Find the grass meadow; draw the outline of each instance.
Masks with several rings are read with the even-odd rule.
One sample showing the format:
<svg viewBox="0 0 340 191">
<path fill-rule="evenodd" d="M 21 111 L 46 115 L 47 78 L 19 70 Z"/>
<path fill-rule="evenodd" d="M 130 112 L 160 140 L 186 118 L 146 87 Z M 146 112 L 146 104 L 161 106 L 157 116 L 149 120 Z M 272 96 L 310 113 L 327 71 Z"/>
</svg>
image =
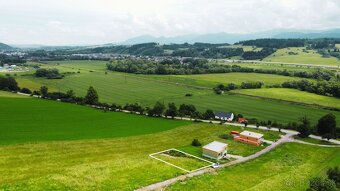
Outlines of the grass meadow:
<svg viewBox="0 0 340 191">
<path fill-rule="evenodd" d="M 340 99 L 338 98 L 325 96 L 297 90 L 296 89 L 278 88 L 264 88 L 260 89 L 248 89 L 234 90 L 231 92 L 246 95 L 257 96 L 276 99 L 284 100 L 302 103 L 315 105 L 319 105 L 327 107 L 331 107 L 340 108 Z"/>
<path fill-rule="evenodd" d="M 248 81 L 263 81 L 266 83 L 279 83 L 283 81 L 297 79 L 295 78 L 275 75 L 261 74 L 246 74 L 240 73 L 218 74 L 199 75 L 177 76 L 167 76 L 151 75 L 153 76 L 126 74 L 115 72 L 106 72 L 105 67 L 106 62 L 78 61 L 65 61 L 61 62 L 53 62 L 42 66 L 45 67 L 54 67 L 66 72 L 76 72 L 73 74 L 67 74 L 65 78 L 61 79 L 52 80 L 17 75 L 17 81 L 21 87 L 27 87 L 31 89 L 39 89 L 41 85 L 45 85 L 49 87 L 50 91 L 60 91 L 65 92 L 71 89 L 79 96 L 85 96 L 87 90 L 89 86 L 94 86 L 98 93 L 101 102 L 116 103 L 123 105 L 127 103 L 139 103 L 145 106 L 153 106 L 157 100 L 166 104 L 170 102 L 174 102 L 178 105 L 183 103 L 195 105 L 201 112 L 210 109 L 216 111 L 230 111 L 243 114 L 248 118 L 256 118 L 260 120 L 270 120 L 285 123 L 295 121 L 304 115 L 309 116 L 314 124 L 321 116 L 330 112 L 330 111 L 318 108 L 291 104 L 273 100 L 268 100 L 237 95 L 216 95 L 211 89 L 218 83 L 226 83 L 231 82 L 240 83 L 245 80 Z M 337 117 L 340 123 L 340 112 L 332 111 Z M 185 97 L 188 93 L 194 95 L 191 97 Z M 203 88 L 198 88 L 195 86 L 203 86 Z"/>
<path fill-rule="evenodd" d="M 171 129 L 179 126 L 188 125 L 190 122 L 175 120 L 165 120 L 115 112 L 110 112 L 104 113 L 103 111 L 84 106 L 45 100 L 34 98 L 20 99 L 22 98 L 10 98 L 0 97 L 0 119 L 1 123 L 0 130 L 0 144 L 26 143 L 31 142 L 65 140 L 93 139 L 131 136 L 154 133 Z"/>
<path fill-rule="evenodd" d="M 194 123 L 145 117 L 122 113 L 107 113 L 88 107 L 33 98 L 22 99 L 4 96 L 0 98 L 1 124 L 0 129 L 1 133 L 0 158 L 0 190 L 131 190 L 185 173 L 180 170 L 149 157 L 149 154 L 172 148 L 178 148 L 188 146 L 195 137 L 204 145 L 216 140 L 221 140 L 220 136 L 233 130 L 241 131 L 241 128 L 203 123 Z M 238 142 L 229 139 L 224 141 L 229 144 L 229 150 L 237 154 L 244 156 L 251 154 L 263 148 Z M 269 137 L 278 137 L 278 133 L 265 131 L 260 132 Z"/>
<path fill-rule="evenodd" d="M 179 182 L 167 189 L 168 190 L 204 190 L 208 191 L 223 190 L 231 190 L 235 191 L 248 190 L 259 190 L 263 191 L 280 190 L 298 191 L 307 189 L 309 185 L 309 179 L 315 176 L 324 176 L 328 167 L 336 166 L 340 164 L 340 148 L 325 148 L 298 144 L 296 143 L 286 143 L 273 151 L 249 162 L 226 168 L 219 171 L 213 174 L 206 174 L 191 178 L 185 181 Z"/>
<path fill-rule="evenodd" d="M 307 50 L 307 52 L 304 52 L 302 47 L 296 48 L 298 47 L 289 47 L 291 48 L 278 49 L 276 52 L 262 60 L 266 61 L 277 62 L 297 63 L 306 64 L 327 65 L 340 66 L 340 60 L 334 57 L 327 58 L 323 58 L 317 51 L 313 50 Z M 298 53 L 295 55 L 291 54 L 290 56 L 290 52 L 294 53 Z"/>
</svg>

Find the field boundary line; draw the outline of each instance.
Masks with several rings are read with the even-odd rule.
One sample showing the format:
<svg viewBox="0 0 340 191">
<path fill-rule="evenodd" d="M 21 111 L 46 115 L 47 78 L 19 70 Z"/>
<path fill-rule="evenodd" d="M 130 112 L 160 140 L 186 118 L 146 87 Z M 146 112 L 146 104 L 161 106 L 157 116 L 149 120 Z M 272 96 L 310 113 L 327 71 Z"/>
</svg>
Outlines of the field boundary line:
<svg viewBox="0 0 340 191">
<path fill-rule="evenodd" d="M 188 173 L 190 173 L 204 169 L 210 167 L 214 163 L 210 161 L 204 159 L 190 154 L 179 150 L 174 148 L 170 148 L 172 149 L 169 149 L 161 151 L 155 153 L 149 154 L 149 158 L 150 157 L 157 160 L 162 162 L 179 169 L 184 171 Z M 194 158 L 205 162 L 210 163 L 210 164 L 194 170 L 187 170 L 183 168 L 166 161 L 158 158 L 155 156 L 153 156 L 159 154 L 173 150 L 184 154 Z"/>
</svg>

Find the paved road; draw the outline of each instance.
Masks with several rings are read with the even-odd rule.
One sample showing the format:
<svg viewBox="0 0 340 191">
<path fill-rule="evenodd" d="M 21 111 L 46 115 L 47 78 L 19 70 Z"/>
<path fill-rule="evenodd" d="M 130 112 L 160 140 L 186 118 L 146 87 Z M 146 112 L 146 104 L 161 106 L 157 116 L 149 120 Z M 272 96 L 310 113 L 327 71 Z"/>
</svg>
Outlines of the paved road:
<svg viewBox="0 0 340 191">
<path fill-rule="evenodd" d="M 291 137 L 295 135 L 296 134 L 288 133 L 287 134 L 281 137 L 280 139 L 269 146 L 258 152 L 252 155 L 245 157 L 243 157 L 225 164 L 222 164 L 219 168 L 215 169 L 208 167 L 204 169 L 190 173 L 183 175 L 170 179 L 160 182 L 138 189 L 136 190 L 139 191 L 148 191 L 159 190 L 169 186 L 179 181 L 185 180 L 185 179 L 196 176 L 206 173 L 216 171 L 216 170 L 230 166 L 248 161 L 256 158 L 272 150 L 281 144 L 288 142 L 292 142 L 295 140 Z"/>
</svg>

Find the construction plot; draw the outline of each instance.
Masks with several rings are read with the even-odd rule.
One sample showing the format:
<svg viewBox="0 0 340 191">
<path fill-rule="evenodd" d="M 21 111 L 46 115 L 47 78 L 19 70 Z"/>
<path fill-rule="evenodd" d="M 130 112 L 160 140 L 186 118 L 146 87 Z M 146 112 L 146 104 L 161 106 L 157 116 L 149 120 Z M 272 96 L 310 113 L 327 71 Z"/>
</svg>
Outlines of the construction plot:
<svg viewBox="0 0 340 191">
<path fill-rule="evenodd" d="M 167 150 L 151 154 L 149 156 L 155 159 L 167 164 L 184 171 L 187 172 L 192 172 L 206 168 L 212 166 L 213 162 L 198 157 L 184 152 L 176 149 L 169 149 Z"/>
</svg>

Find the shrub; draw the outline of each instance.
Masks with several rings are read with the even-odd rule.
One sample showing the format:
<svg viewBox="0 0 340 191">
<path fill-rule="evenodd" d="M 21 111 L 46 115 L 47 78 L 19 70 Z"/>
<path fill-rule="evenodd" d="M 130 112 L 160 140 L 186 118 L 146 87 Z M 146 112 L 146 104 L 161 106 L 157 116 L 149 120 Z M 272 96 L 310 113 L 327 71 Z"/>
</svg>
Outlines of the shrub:
<svg viewBox="0 0 340 191">
<path fill-rule="evenodd" d="M 339 187 L 340 189 L 340 170 L 338 166 L 337 167 L 331 168 L 327 170 L 327 175 L 329 179 L 334 181 L 336 183 L 337 187 Z"/>
<path fill-rule="evenodd" d="M 310 180 L 310 189 L 308 190 L 323 191 L 336 191 L 336 185 L 334 181 L 329 179 L 325 179 L 320 177 L 315 177 Z"/>
<path fill-rule="evenodd" d="M 193 146 L 197 147 L 202 145 L 199 141 L 198 139 L 193 139 L 192 143 L 192 147 Z"/>
<path fill-rule="evenodd" d="M 32 92 L 30 89 L 26 88 L 22 88 L 20 92 L 23 93 L 27 94 L 31 94 Z"/>
</svg>

